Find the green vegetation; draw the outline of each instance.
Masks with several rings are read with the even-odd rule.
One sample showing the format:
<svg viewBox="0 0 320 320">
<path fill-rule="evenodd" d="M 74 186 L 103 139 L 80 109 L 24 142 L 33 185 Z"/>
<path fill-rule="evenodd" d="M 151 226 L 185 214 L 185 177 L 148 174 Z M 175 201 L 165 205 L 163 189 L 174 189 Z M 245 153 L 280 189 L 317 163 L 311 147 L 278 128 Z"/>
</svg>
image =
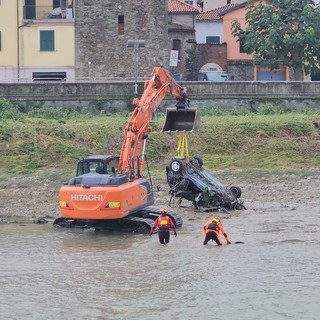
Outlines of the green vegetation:
<svg viewBox="0 0 320 320">
<path fill-rule="evenodd" d="M 284 66 L 293 67 L 295 80 L 303 81 L 303 70 L 308 74 L 312 72 L 315 73 L 319 72 L 320 43 L 319 30 L 320 7 L 314 5 L 314 0 L 276 0 L 270 1 L 258 0 L 249 0 L 245 17 L 246 29 L 242 29 L 240 22 L 235 20 L 232 26 L 234 36 L 236 36 L 247 53 L 253 53 L 253 59 L 256 64 L 274 69 Z"/>
<path fill-rule="evenodd" d="M 272 106 L 268 105 L 257 112 L 241 111 L 223 112 L 219 110 L 210 110 L 208 114 L 201 114 L 202 125 L 200 131 L 188 134 L 190 157 L 199 156 L 203 159 L 205 167 L 211 171 L 224 170 L 228 172 L 261 174 L 270 173 L 306 172 L 318 168 L 320 163 L 320 113 L 296 113 L 290 112 L 282 113 L 272 109 Z M 58 178 L 73 175 L 76 161 L 82 156 L 93 154 L 119 154 L 124 136 L 123 130 L 131 114 L 106 114 L 94 115 L 77 110 L 54 109 L 38 106 L 28 106 L 23 108 L 0 99 L 0 168 L 3 175 L 48 175 Z M 159 114 L 157 123 L 152 124 L 153 131 L 150 135 L 146 152 L 150 167 L 154 175 L 163 174 L 172 156 L 177 155 L 177 133 L 162 133 L 161 128 L 164 122 L 164 114 Z"/>
</svg>

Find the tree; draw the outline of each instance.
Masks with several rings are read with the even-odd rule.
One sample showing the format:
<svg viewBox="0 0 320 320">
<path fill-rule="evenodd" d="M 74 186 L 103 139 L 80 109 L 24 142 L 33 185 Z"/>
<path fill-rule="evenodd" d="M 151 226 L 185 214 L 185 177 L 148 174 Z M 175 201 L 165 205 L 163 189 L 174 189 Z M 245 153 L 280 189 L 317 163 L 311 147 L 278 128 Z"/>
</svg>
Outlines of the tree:
<svg viewBox="0 0 320 320">
<path fill-rule="evenodd" d="M 287 66 L 293 69 L 294 73 L 294 80 L 303 81 L 303 73 L 309 74 L 320 71 L 320 66 L 318 62 L 320 59 L 320 6 L 316 6 L 313 0 L 249 0 L 247 3 L 247 9 L 245 17 L 246 29 L 242 29 L 241 25 L 237 20 L 233 21 L 232 28 L 232 34 L 239 40 L 246 53 L 252 53 L 254 63 L 273 69 L 279 68 L 281 66 Z"/>
</svg>

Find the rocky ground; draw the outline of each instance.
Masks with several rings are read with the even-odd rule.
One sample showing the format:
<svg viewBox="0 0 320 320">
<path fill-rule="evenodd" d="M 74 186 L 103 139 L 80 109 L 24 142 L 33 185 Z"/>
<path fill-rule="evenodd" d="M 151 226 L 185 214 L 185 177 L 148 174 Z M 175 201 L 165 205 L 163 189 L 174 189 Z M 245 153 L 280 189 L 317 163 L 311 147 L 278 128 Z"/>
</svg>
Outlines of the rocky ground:
<svg viewBox="0 0 320 320">
<path fill-rule="evenodd" d="M 223 178 L 218 177 L 226 186 L 233 185 L 238 185 L 242 190 L 242 198 L 247 209 L 254 212 L 255 211 L 285 210 L 320 210 L 319 192 L 320 188 L 320 171 L 315 174 L 303 177 L 298 175 L 274 175 L 255 178 L 248 178 L 234 176 L 230 176 Z M 61 185 L 60 183 L 46 179 L 35 177 L 16 177 L 0 181 L 0 221 L 3 223 L 9 223 L 22 220 L 26 222 L 40 222 L 44 219 L 49 222 L 59 216 L 58 205 L 58 191 Z M 154 179 L 153 184 L 161 188 L 155 195 L 155 204 L 161 206 L 167 206 L 169 202 L 170 197 L 168 193 L 168 187 L 165 180 L 158 179 Z M 193 213 L 194 211 L 190 202 L 183 200 L 182 204 L 185 208 L 179 208 L 177 199 L 173 205 L 177 211 L 181 210 Z M 234 211 L 230 214 L 241 214 L 241 211 Z"/>
</svg>

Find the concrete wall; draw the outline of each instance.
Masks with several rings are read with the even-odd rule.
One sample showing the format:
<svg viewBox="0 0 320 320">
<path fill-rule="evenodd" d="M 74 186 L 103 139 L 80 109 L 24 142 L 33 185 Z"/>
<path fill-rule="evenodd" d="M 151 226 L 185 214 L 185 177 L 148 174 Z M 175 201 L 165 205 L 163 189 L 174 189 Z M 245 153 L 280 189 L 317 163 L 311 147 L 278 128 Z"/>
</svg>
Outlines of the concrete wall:
<svg viewBox="0 0 320 320">
<path fill-rule="evenodd" d="M 201 108 L 220 108 L 227 109 L 250 108 L 259 108 L 261 105 L 273 102 L 284 108 L 290 108 L 296 110 L 304 108 L 309 108 L 320 110 L 320 82 L 231 82 L 181 82 L 180 84 L 188 88 L 188 96 L 191 101 L 191 106 Z M 109 83 L 62 83 L 16 84 L 0 84 L 0 99 L 41 102 L 54 107 L 81 107 L 91 105 L 99 105 L 99 108 L 108 111 L 117 111 L 132 110 L 132 103 L 134 88 L 134 82 L 111 82 Z M 162 105 L 172 104 L 173 98 L 168 95 Z M 143 82 L 138 82 L 138 92 L 141 94 L 143 90 Z"/>
<path fill-rule="evenodd" d="M 174 13 L 169 13 L 169 21 L 171 24 L 175 24 L 191 28 L 195 28 L 195 13 L 178 13 L 180 14 Z"/>
</svg>

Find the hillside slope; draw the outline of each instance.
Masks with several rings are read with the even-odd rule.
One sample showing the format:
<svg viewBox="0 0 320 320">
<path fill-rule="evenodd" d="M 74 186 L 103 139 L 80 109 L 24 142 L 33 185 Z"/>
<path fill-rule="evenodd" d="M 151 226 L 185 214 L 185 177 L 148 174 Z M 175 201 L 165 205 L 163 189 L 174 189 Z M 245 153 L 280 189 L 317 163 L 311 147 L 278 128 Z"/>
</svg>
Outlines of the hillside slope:
<svg viewBox="0 0 320 320">
<path fill-rule="evenodd" d="M 283 114 L 262 115 L 258 114 L 238 115 L 201 115 L 201 130 L 188 134 L 190 157 L 197 156 L 202 157 L 205 167 L 211 170 L 219 170 L 253 172 L 261 173 L 303 171 L 318 167 L 320 162 L 320 114 L 287 113 Z M 30 116 L 25 116 L 20 118 L 3 118 L 0 124 L 0 166 L 2 174 L 17 175 L 26 174 L 39 175 L 51 173 L 56 174 L 69 175 L 73 173 L 75 164 L 80 157 L 92 154 L 119 154 L 123 139 L 123 129 L 130 115 L 114 114 L 96 116 L 82 115 L 75 117 L 52 119 Z M 152 123 L 153 131 L 149 137 L 146 153 L 150 169 L 156 172 L 161 172 L 170 159 L 177 154 L 177 133 L 173 132 L 169 134 L 160 132 L 165 118 L 161 114 L 156 122 Z"/>
</svg>

